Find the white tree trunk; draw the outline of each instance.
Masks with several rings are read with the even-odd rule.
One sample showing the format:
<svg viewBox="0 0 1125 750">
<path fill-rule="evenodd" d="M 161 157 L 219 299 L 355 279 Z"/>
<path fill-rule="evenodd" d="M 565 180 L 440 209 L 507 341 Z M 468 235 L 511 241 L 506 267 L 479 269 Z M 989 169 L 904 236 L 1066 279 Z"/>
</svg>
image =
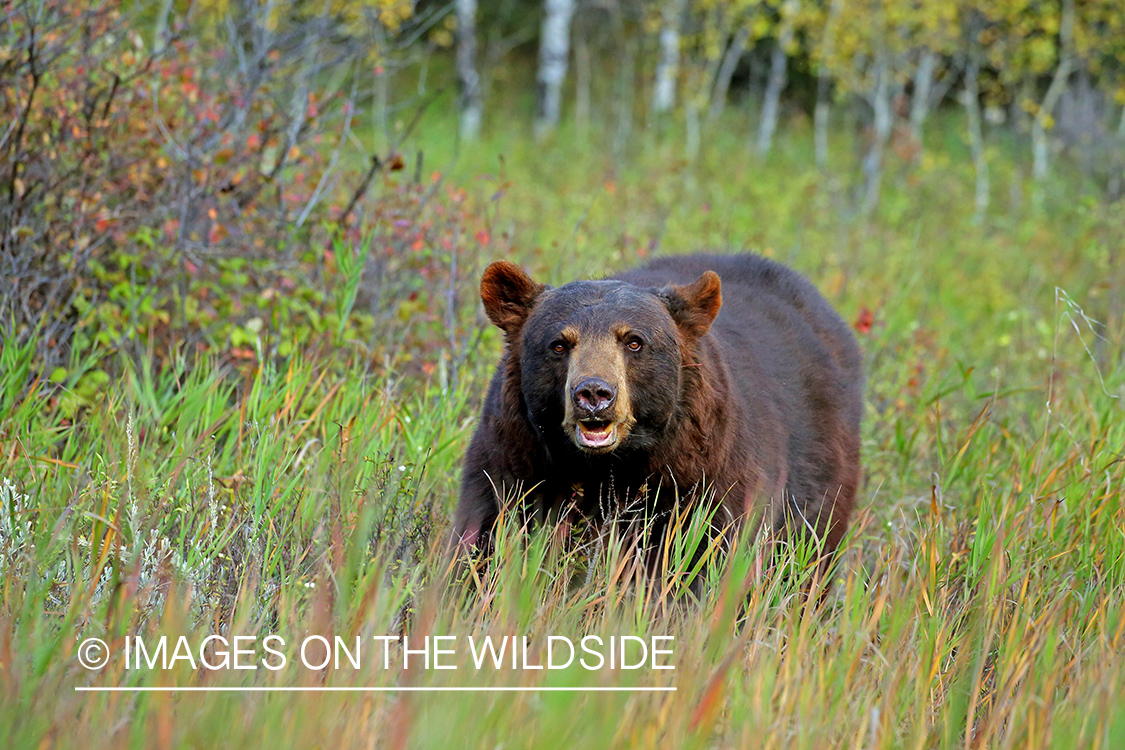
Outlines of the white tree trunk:
<svg viewBox="0 0 1125 750">
<path fill-rule="evenodd" d="M 1107 191 L 1110 201 L 1114 201 L 1120 198 L 1125 190 L 1123 190 L 1123 172 L 1125 172 L 1125 164 L 1121 158 L 1125 153 L 1125 105 L 1123 107 L 1116 131 L 1116 136 L 1118 143 L 1115 159 L 1116 167 L 1111 170 L 1107 186 Z"/>
<path fill-rule="evenodd" d="M 717 120 L 725 107 L 731 81 L 738 63 L 745 51 L 749 33 L 745 27 L 740 27 L 734 36 L 724 55 L 716 77 L 709 108 L 708 117 L 711 121 Z"/>
<path fill-rule="evenodd" d="M 1040 183 L 1048 176 L 1049 168 L 1049 145 L 1047 137 L 1048 121 L 1052 116 L 1054 108 L 1063 92 L 1072 70 L 1072 60 L 1066 56 L 1060 63 L 1056 71 L 1043 101 L 1040 105 L 1032 126 L 1033 160 L 1033 176 L 1036 183 Z"/>
<path fill-rule="evenodd" d="M 634 95 L 636 74 L 635 63 L 637 52 L 634 41 L 631 39 L 623 41 L 624 51 L 619 75 L 617 100 L 618 106 L 618 118 L 613 147 L 615 161 L 623 162 L 633 127 Z"/>
<path fill-rule="evenodd" d="M 680 25 L 686 0 L 665 0 L 662 12 L 662 25 L 659 38 L 660 55 L 656 69 L 652 105 L 653 114 L 658 116 L 671 112 L 675 105 L 676 91 L 680 52 Z"/>
<path fill-rule="evenodd" d="M 786 79 L 787 56 L 782 42 L 778 40 L 772 52 L 771 65 L 759 126 L 756 146 L 759 154 L 767 155 L 772 145 L 772 138 L 776 128 L 781 92 L 785 85 Z"/>
<path fill-rule="evenodd" d="M 702 105 L 693 97 L 688 97 L 685 102 L 686 148 L 686 157 L 689 162 L 694 162 L 700 153 L 701 143 L 700 113 Z"/>
<path fill-rule="evenodd" d="M 536 136 L 542 136 L 557 126 L 560 118 L 562 87 L 566 78 L 569 54 L 570 29 L 574 8 L 574 0 L 545 0 L 545 16 L 541 27 L 537 81 L 538 85 L 538 104 L 535 128 Z"/>
<path fill-rule="evenodd" d="M 591 103 L 591 57 L 589 45 L 580 36 L 575 48 L 576 69 L 575 122 L 579 137 L 584 142 L 588 136 L 590 119 Z"/>
<path fill-rule="evenodd" d="M 776 44 L 772 54 L 771 64 L 758 133 L 757 148 L 759 154 L 766 155 L 771 149 L 773 135 L 776 129 L 779 114 L 780 96 L 787 82 L 787 50 L 793 41 L 795 20 L 799 7 L 799 0 L 786 0 L 781 9 L 780 27 Z"/>
<path fill-rule="evenodd" d="M 166 47 L 169 35 L 169 21 L 173 8 L 174 0 L 163 0 L 162 6 L 157 18 L 154 34 L 154 38 L 153 51 L 155 55 L 161 54 Z"/>
<path fill-rule="evenodd" d="M 912 137 L 916 143 L 921 144 L 923 126 L 930 107 L 929 103 L 937 61 L 937 54 L 927 48 L 922 54 L 914 78 L 913 94 L 910 113 L 910 127 Z"/>
<path fill-rule="evenodd" d="M 823 170 L 827 168 L 829 150 L 828 133 L 829 127 L 830 105 L 828 100 L 829 82 L 823 73 L 818 76 L 818 88 L 817 99 L 814 111 L 814 137 L 815 159 L 818 169 Z"/>
<path fill-rule="evenodd" d="M 1074 20 L 1074 0 L 1064 0 L 1060 30 L 1060 61 L 1032 125 L 1033 175 L 1034 187 L 1033 202 L 1038 208 L 1042 201 L 1042 186 L 1049 172 L 1049 144 L 1047 136 L 1048 122 L 1053 115 L 1053 111 L 1067 84 L 1074 64 L 1071 45 Z"/>
<path fill-rule="evenodd" d="M 831 81 L 829 71 L 829 62 L 834 54 L 837 22 L 843 8 L 843 0 L 832 0 L 825 26 L 821 49 L 821 59 L 818 72 L 817 97 L 814 113 L 814 138 L 816 163 L 820 170 L 827 169 L 829 148 L 828 133 L 829 125 Z"/>
<path fill-rule="evenodd" d="M 974 223 L 979 224 L 983 222 L 989 203 L 989 176 L 988 165 L 984 153 L 978 83 L 980 68 L 979 56 L 974 51 L 967 66 L 964 78 L 963 98 L 968 118 L 969 134 L 969 141 L 976 174 L 976 181 Z"/>
<path fill-rule="evenodd" d="M 458 27 L 456 62 L 460 92 L 460 138 L 466 142 L 474 142 L 479 135 L 483 112 L 480 77 L 476 65 L 476 26 L 477 0 L 457 0 L 456 4 Z"/>
<path fill-rule="evenodd" d="M 873 111 L 873 127 L 874 133 L 871 146 L 863 162 L 864 188 L 863 209 L 866 214 L 872 212 L 878 204 L 882 173 L 882 158 L 893 124 L 890 96 L 891 81 L 892 77 L 890 67 L 884 53 L 880 53 L 875 64 L 872 86 L 871 104 Z"/>
</svg>

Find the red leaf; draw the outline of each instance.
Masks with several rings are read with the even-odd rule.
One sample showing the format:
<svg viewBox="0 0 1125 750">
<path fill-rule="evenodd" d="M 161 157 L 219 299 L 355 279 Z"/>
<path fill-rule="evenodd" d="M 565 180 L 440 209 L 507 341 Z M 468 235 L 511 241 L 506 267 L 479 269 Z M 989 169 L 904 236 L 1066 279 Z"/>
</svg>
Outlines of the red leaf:
<svg viewBox="0 0 1125 750">
<path fill-rule="evenodd" d="M 853 325 L 857 332 L 862 334 L 866 334 L 870 331 L 874 321 L 874 317 L 873 313 L 867 306 L 863 306 L 860 311 Z"/>
</svg>

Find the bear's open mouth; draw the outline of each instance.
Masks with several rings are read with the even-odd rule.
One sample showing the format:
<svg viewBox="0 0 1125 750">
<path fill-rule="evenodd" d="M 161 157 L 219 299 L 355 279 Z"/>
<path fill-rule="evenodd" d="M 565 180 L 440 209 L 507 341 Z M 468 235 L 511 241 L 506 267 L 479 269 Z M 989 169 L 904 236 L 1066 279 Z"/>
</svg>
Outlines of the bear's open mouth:
<svg viewBox="0 0 1125 750">
<path fill-rule="evenodd" d="M 604 420 L 585 420 L 579 422 L 577 426 L 577 442 L 581 447 L 596 449 L 610 447 L 616 442 L 616 426 L 612 421 Z"/>
</svg>

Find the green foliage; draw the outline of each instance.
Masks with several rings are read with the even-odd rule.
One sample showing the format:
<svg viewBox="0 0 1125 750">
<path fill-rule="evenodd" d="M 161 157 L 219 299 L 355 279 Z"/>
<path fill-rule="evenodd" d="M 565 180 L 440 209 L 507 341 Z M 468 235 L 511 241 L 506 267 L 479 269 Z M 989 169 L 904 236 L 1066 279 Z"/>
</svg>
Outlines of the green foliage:
<svg viewBox="0 0 1125 750">
<path fill-rule="evenodd" d="M 1069 747 L 1111 742 L 1120 729 L 1125 563 L 1123 372 L 1119 322 L 1104 330 L 1088 320 L 1109 314 L 1113 243 L 1125 227 L 1120 213 L 1091 204 L 1079 212 L 1051 203 L 1049 215 L 998 216 L 974 226 L 962 168 L 950 157 L 892 174 L 886 201 L 870 222 L 855 225 L 833 216 L 828 189 L 796 167 L 809 156 L 791 133 L 779 142 L 780 164 L 750 169 L 754 156 L 720 140 L 695 166 L 676 162 L 674 136 L 653 136 L 624 167 L 573 147 L 565 127 L 548 147 L 524 147 L 513 131 L 462 157 L 450 179 L 467 188 L 419 188 L 427 201 L 459 216 L 482 216 L 491 236 L 458 241 L 458 222 L 374 223 L 365 234 L 304 258 L 329 281 L 313 301 L 328 341 L 346 341 L 362 329 L 363 290 L 373 272 L 400 279 L 378 324 L 387 340 L 430 342 L 398 368 L 373 368 L 362 347 L 330 351 L 301 336 L 285 355 L 263 343 L 257 365 L 247 368 L 222 352 L 172 349 L 162 359 L 75 361 L 55 378 L 36 378 L 36 347 L 29 342 L 0 349 L 0 565 L 0 649 L 12 655 L 0 700 L 0 725 L 10 742 L 144 746 L 162 730 L 172 746 L 380 744 L 399 736 L 412 746 L 838 746 L 856 737 L 873 747 L 963 746 L 968 736 L 994 747 Z M 650 253 L 750 245 L 805 270 L 856 328 L 866 351 L 869 405 L 864 427 L 865 484 L 858 516 L 826 602 L 802 592 L 816 550 L 797 547 L 768 574 L 753 539 L 741 538 L 719 567 L 695 555 L 707 517 L 684 512 L 660 558 L 661 577 L 649 579 L 636 535 L 616 524 L 599 535 L 520 527 L 511 515 L 500 529 L 494 566 L 450 565 L 445 549 L 462 452 L 500 339 L 491 333 L 480 353 L 465 344 L 474 297 L 459 289 L 453 343 L 446 344 L 448 273 L 429 286 L 420 279 L 450 265 L 443 241 L 470 267 L 494 256 L 493 241 L 553 283 L 633 264 Z M 529 635 L 539 660 L 546 635 L 674 635 L 674 694 L 368 695 L 364 702 L 302 694 L 261 697 L 144 695 L 133 703 L 69 692 L 76 685 L 201 685 L 195 672 L 78 671 L 73 650 L 82 637 L 102 637 L 119 649 L 126 634 L 327 633 L 367 637 L 424 628 L 439 635 Z M 328 685 L 648 685 L 664 675 L 570 669 L 540 673 L 384 671 L 377 660 L 328 677 Z M 210 675 L 208 684 L 302 686 L 310 675 L 258 671 Z M 201 277 L 216 290 L 242 287 L 260 272 L 232 258 Z M 452 124 L 427 123 L 422 145 L 439 160 L 452 145 Z M 107 286 L 145 271 L 112 254 L 103 267 Z M 67 403 L 90 377 L 100 383 L 78 407 Z M 361 262 L 392 244 L 385 271 Z M 273 311 L 278 339 L 299 325 Z M 143 308 L 143 294 L 123 291 L 127 310 Z M 486 175 L 503 153 L 502 173 Z"/>
<path fill-rule="evenodd" d="M 530 144 L 521 125 L 522 103 L 497 103 L 487 140 L 459 152 L 449 111 L 429 112 L 411 137 L 356 120 L 357 140 L 391 151 L 352 217 L 341 215 L 371 156 L 345 149 L 336 165 L 346 189 L 298 229 L 296 209 L 195 247 L 165 229 L 165 198 L 102 190 L 103 204 L 122 208 L 73 270 L 59 245 L 20 244 L 73 276 L 74 292 L 36 319 L 6 316 L 0 348 L 0 736 L 12 747 L 759 747 L 1117 747 L 1125 734 L 1125 485 L 1121 300 L 1125 210 L 1084 196 L 1081 178 L 1064 172 L 1040 215 L 1012 200 L 974 225 L 968 164 L 959 121 L 938 117 L 926 155 L 889 156 L 883 202 L 861 222 L 840 209 L 853 133 L 837 133 L 828 170 L 814 172 L 808 123 L 794 117 L 767 163 L 747 151 L 740 111 L 713 127 L 697 160 L 684 160 L 678 125 L 637 133 L 620 149 L 610 126 L 583 140 L 565 124 L 547 142 Z M 683 508 L 652 578 L 634 527 L 526 529 L 507 515 L 488 568 L 447 552 L 462 455 L 502 340 L 477 311 L 475 281 L 484 262 L 508 255 L 551 283 L 602 275 L 661 253 L 753 248 L 803 270 L 854 326 L 866 353 L 865 485 L 832 589 L 821 599 L 812 545 L 795 545 L 769 569 L 753 539 L 738 538 L 717 566 L 698 553 L 709 517 Z M 539 661 L 547 636 L 674 635 L 674 672 L 580 670 L 409 672 L 370 658 L 358 672 L 126 670 L 118 659 L 100 673 L 80 669 L 74 650 L 84 637 L 103 637 L 119 654 L 125 635 L 270 634 L 294 641 L 307 634 L 528 636 Z M 648 686 L 664 680 L 675 694 L 134 694 L 76 694 L 78 686 Z M 329 137 L 279 178 L 308 201 L 336 145 Z M 995 191 L 1017 197 L 1027 190 L 1013 144 L 999 140 L 992 155 Z M 212 162 L 206 186 L 260 164 L 236 149 Z M 205 190 L 199 227 L 238 226 L 233 209 Z M 136 153 L 168 160 L 145 186 L 185 174 L 142 131 Z M 402 156 L 420 151 L 448 171 L 408 174 Z M 27 216 L 63 218 L 28 192 Z M 190 94 L 171 92 L 186 122 L 195 122 Z M 100 231 L 77 199 L 74 224 Z"/>
</svg>

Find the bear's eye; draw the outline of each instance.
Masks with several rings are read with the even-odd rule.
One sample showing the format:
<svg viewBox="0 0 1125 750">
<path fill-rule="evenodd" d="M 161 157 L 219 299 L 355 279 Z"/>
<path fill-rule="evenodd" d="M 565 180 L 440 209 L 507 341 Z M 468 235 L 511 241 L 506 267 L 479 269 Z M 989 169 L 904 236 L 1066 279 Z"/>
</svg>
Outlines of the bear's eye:
<svg viewBox="0 0 1125 750">
<path fill-rule="evenodd" d="M 561 340 L 558 340 L 551 344 L 551 348 L 555 353 L 560 354 L 567 352 L 567 346 L 565 342 Z"/>
<path fill-rule="evenodd" d="M 643 343 L 641 339 L 637 337 L 632 337 L 626 342 L 626 346 L 629 350 L 633 352 L 637 352 L 642 349 Z"/>
</svg>

